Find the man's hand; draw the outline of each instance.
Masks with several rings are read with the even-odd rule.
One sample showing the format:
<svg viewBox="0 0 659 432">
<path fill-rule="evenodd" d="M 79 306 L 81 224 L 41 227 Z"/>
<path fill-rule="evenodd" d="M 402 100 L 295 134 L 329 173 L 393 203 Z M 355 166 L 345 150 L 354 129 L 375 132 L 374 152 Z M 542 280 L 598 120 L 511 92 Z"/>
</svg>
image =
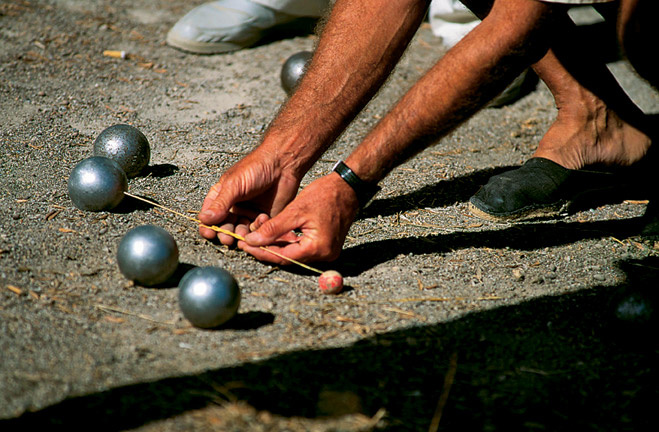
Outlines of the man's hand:
<svg viewBox="0 0 659 432">
<path fill-rule="evenodd" d="M 334 173 L 313 186 L 314 194 L 306 194 L 289 207 L 284 217 L 276 217 L 295 197 L 300 181 L 307 171 L 343 131 L 383 84 L 426 15 L 427 0 L 388 1 L 384 0 L 364 0 L 360 2 L 339 0 L 334 5 L 311 62 L 298 88 L 271 124 L 259 148 L 229 170 L 209 192 L 198 218 L 207 225 L 218 225 L 230 231 L 247 234 L 250 228 L 269 222 L 243 245 L 262 259 L 272 261 L 274 257 L 252 248 L 258 244 L 270 244 L 278 239 L 272 235 L 300 228 L 304 235 L 285 248 L 296 256 L 309 260 L 336 258 L 357 208 L 357 202 L 353 190 Z M 370 157 L 359 160 L 360 173 L 373 172 L 365 180 L 377 182 L 387 167 L 375 162 L 383 159 L 380 148 Z M 212 240 L 216 235 L 224 245 L 234 243 L 233 237 L 200 228 L 201 235 Z M 331 185 L 341 186 L 342 194 L 332 189 Z M 254 225 L 256 216 L 262 213 L 266 214 Z"/>
<path fill-rule="evenodd" d="M 198 217 L 205 225 L 216 225 L 226 230 L 234 232 L 238 226 L 248 227 L 258 214 L 264 213 L 273 216 L 278 214 L 296 195 L 299 185 L 299 180 L 293 175 L 282 169 L 279 160 L 272 154 L 260 149 L 253 152 L 229 169 L 210 190 L 205 199 Z M 207 239 L 213 239 L 216 235 L 223 244 L 229 245 L 234 242 L 234 238 L 225 234 L 219 234 L 207 228 L 200 227 L 200 234 Z"/>
<path fill-rule="evenodd" d="M 358 211 L 359 205 L 355 192 L 334 172 L 313 182 L 303 190 L 295 200 L 285 207 L 283 211 L 273 218 L 263 214 L 256 218 L 251 228 L 243 225 L 237 227 L 236 232 L 245 237 L 245 241 L 238 242 L 238 246 L 258 259 L 283 265 L 291 263 L 259 248 L 265 246 L 288 257 L 302 262 L 319 261 L 331 261 L 338 258 L 349 229 Z"/>
</svg>

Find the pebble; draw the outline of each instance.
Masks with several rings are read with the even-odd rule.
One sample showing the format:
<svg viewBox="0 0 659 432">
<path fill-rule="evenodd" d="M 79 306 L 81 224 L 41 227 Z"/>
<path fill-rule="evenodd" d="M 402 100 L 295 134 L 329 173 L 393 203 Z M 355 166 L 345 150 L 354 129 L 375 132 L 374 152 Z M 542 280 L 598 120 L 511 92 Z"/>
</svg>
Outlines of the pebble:
<svg viewBox="0 0 659 432">
<path fill-rule="evenodd" d="M 512 274 L 515 281 L 520 281 L 524 280 L 525 277 L 523 273 L 520 269 L 514 268 L 516 269 L 512 269 Z"/>
</svg>

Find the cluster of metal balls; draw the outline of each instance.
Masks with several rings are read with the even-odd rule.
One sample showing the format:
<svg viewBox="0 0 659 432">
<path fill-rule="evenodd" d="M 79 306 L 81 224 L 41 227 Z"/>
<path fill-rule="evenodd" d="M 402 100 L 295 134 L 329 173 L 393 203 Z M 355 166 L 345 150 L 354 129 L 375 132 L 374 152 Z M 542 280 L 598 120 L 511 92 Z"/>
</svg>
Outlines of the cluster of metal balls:
<svg viewBox="0 0 659 432">
<path fill-rule="evenodd" d="M 240 304 L 241 294 L 236 279 L 228 272 L 220 267 L 197 267 L 187 272 L 179 282 L 179 304 L 185 318 L 197 327 L 206 328 L 216 327 L 226 322 L 236 314 Z M 117 251 L 117 261 L 121 272 L 128 279 L 145 286 L 154 286 L 164 283 L 175 274 L 178 264 L 178 248 L 174 239 L 165 229 L 152 225 L 144 225 L 131 230 L 122 238 Z M 343 290 L 343 278 L 338 272 L 331 270 L 322 273 L 319 279 L 320 291 L 326 294 L 337 294 Z"/>
<path fill-rule="evenodd" d="M 138 129 L 130 125 L 118 124 L 107 128 L 100 133 L 93 145 L 93 156 L 85 159 L 78 163 L 71 172 L 68 182 L 68 193 L 74 204 L 82 210 L 91 211 L 100 211 L 111 210 L 120 204 L 124 197 L 128 184 L 128 179 L 138 175 L 148 166 L 150 159 L 150 145 L 144 134 Z"/>
<path fill-rule="evenodd" d="M 236 280 L 229 272 L 222 268 L 209 266 L 193 268 L 184 274 L 179 283 L 179 306 L 185 318 L 196 327 L 205 328 L 214 328 L 230 320 L 237 312 L 240 304 L 241 294 Z M 164 283 L 173 276 L 179 265 L 179 253 L 177 245 L 170 233 L 160 227 L 152 225 L 144 225 L 131 229 L 120 241 L 117 253 L 117 261 L 121 272 L 128 279 L 145 286 L 156 286 Z"/>
<path fill-rule="evenodd" d="M 114 209 L 122 202 L 128 187 L 128 179 L 139 175 L 149 164 L 151 152 L 149 142 L 142 132 L 130 125 L 120 124 L 109 127 L 100 133 L 93 145 L 93 155 L 78 163 L 71 172 L 68 182 L 69 197 L 79 209 L 87 211 L 102 211 Z M 179 282 L 179 304 L 184 316 L 195 326 L 202 328 L 213 328 L 225 323 L 236 314 L 240 304 L 240 290 L 234 277 L 224 269 L 217 267 L 197 267 L 187 272 Z M 165 229 L 152 225 L 142 225 L 131 230 L 121 239 L 117 252 L 117 261 L 120 271 L 127 279 L 144 286 L 156 286 L 164 283 L 174 275 L 179 266 L 179 250 L 173 237 Z"/>
</svg>

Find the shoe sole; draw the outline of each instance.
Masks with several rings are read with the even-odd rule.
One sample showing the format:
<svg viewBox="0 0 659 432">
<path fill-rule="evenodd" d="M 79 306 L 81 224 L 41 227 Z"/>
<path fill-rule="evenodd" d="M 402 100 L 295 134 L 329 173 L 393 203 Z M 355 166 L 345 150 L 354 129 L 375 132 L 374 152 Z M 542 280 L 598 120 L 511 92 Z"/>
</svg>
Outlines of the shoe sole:
<svg viewBox="0 0 659 432">
<path fill-rule="evenodd" d="M 196 54 L 217 54 L 235 51 L 249 47 L 258 41 L 258 39 L 251 43 L 241 42 L 243 43 L 219 42 L 210 43 L 206 42 L 197 42 L 183 39 L 179 39 L 172 35 L 168 35 L 166 39 L 167 44 L 177 49 Z"/>
<path fill-rule="evenodd" d="M 513 214 L 507 215 L 495 215 L 487 213 L 477 207 L 473 203 L 469 203 L 469 211 L 475 216 L 482 219 L 494 222 L 503 223 L 518 222 L 536 219 L 551 218 L 555 218 L 560 216 L 566 212 L 569 205 L 569 203 L 564 203 L 546 207 L 531 209 Z"/>
</svg>

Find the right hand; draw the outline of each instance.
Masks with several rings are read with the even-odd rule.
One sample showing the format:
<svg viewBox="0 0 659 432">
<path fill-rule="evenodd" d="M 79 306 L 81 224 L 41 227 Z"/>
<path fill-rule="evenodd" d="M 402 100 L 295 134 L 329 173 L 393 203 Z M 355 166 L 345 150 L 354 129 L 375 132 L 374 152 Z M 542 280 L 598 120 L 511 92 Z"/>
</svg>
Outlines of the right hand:
<svg viewBox="0 0 659 432">
<path fill-rule="evenodd" d="M 300 184 L 300 179 L 283 169 L 279 161 L 275 155 L 262 149 L 256 149 L 224 173 L 216 184 L 212 186 L 205 199 L 198 217 L 203 224 L 214 225 L 234 233 L 237 226 L 244 225 L 249 226 L 259 214 L 265 213 L 271 217 L 275 216 L 290 202 L 295 198 Z M 217 236 L 221 243 L 228 245 L 234 244 L 235 239 L 228 235 L 219 233 L 204 227 L 200 227 L 200 234 L 207 239 L 213 239 Z"/>
<path fill-rule="evenodd" d="M 243 225 L 237 227 L 239 233 L 245 238 L 245 242 L 239 242 L 237 246 L 261 260 L 281 265 L 290 264 L 290 261 L 272 252 L 276 252 L 288 258 L 303 262 L 318 261 L 331 261 L 338 258 L 351 225 L 359 209 L 359 202 L 353 189 L 335 173 L 331 173 L 314 181 L 302 190 L 292 202 L 278 215 L 272 218 L 262 215 L 258 216 L 248 231 Z M 267 251 L 261 248 L 267 245 Z"/>
</svg>

